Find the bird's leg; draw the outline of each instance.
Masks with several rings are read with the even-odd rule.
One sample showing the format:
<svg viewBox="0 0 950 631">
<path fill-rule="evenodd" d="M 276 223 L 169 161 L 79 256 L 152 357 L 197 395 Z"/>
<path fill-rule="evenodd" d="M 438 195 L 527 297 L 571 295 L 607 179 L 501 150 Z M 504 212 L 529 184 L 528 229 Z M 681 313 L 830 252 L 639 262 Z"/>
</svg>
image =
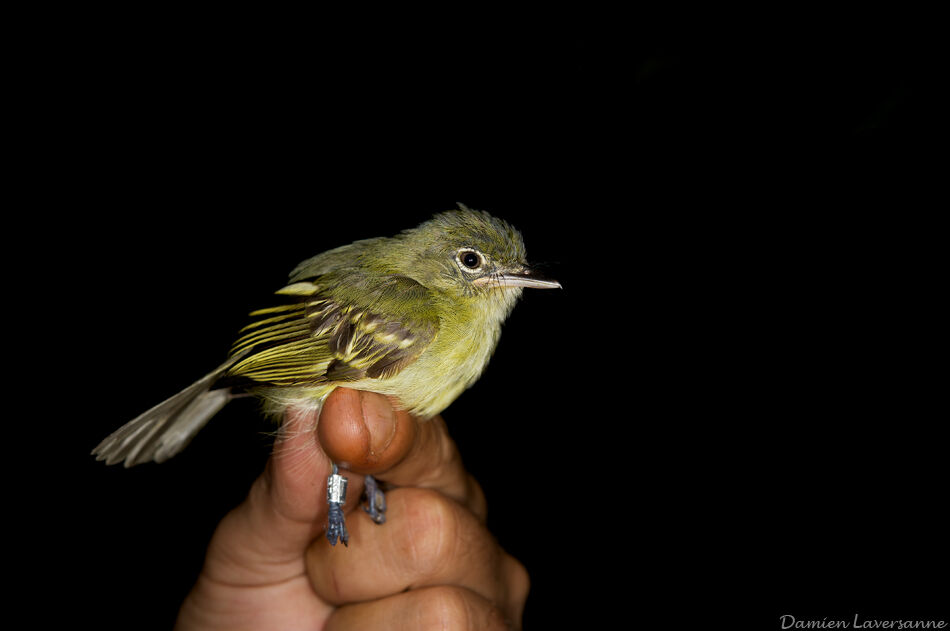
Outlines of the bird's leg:
<svg viewBox="0 0 950 631">
<path fill-rule="evenodd" d="M 337 465 L 333 463 L 332 474 L 328 477 L 327 486 L 327 498 L 329 506 L 327 530 L 326 534 L 331 546 L 335 546 L 338 540 L 342 541 L 344 546 L 348 546 L 348 534 L 346 529 L 342 507 L 346 498 L 347 478 L 339 474 Z"/>
<path fill-rule="evenodd" d="M 377 525 L 385 522 L 386 501 L 384 493 L 380 487 L 378 482 L 372 475 L 365 475 L 365 494 L 367 503 L 363 508 Z"/>
</svg>

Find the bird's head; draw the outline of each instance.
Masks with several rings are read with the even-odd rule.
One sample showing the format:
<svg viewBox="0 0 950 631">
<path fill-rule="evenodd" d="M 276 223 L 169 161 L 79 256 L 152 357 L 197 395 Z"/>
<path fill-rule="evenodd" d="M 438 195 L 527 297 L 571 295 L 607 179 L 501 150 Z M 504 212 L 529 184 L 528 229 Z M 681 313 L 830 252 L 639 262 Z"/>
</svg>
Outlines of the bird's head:
<svg viewBox="0 0 950 631">
<path fill-rule="evenodd" d="M 413 271 L 413 277 L 428 288 L 462 300 L 486 299 L 511 303 L 520 295 L 522 288 L 561 288 L 558 282 L 544 278 L 527 264 L 523 240 L 519 232 L 508 223 L 485 212 L 472 210 L 460 204 L 460 209 L 440 213 L 417 227 L 400 235 L 410 247 L 411 259 L 405 266 Z"/>
</svg>

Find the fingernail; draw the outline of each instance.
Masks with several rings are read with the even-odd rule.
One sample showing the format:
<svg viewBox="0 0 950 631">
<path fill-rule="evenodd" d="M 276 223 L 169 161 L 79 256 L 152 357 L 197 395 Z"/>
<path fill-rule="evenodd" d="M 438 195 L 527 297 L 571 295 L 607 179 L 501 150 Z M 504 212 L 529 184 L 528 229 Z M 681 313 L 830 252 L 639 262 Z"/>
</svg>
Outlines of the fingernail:
<svg viewBox="0 0 950 631">
<path fill-rule="evenodd" d="M 396 432 L 396 414 L 390 402 L 385 396 L 374 393 L 360 391 L 360 399 L 364 424 L 369 435 L 370 457 L 381 455 L 390 445 Z"/>
</svg>

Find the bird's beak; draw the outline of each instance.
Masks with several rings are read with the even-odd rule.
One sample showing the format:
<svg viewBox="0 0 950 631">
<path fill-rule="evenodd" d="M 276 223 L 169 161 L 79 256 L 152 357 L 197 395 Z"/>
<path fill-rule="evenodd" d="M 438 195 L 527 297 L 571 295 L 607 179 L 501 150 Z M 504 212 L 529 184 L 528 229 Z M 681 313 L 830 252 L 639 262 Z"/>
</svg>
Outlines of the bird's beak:
<svg viewBox="0 0 950 631">
<path fill-rule="evenodd" d="M 483 284 L 500 287 L 522 287 L 544 289 L 562 288 L 561 284 L 557 281 L 545 278 L 530 268 L 525 267 L 515 272 L 507 272 L 499 274 L 494 274 L 479 280 L 484 282 Z"/>
</svg>

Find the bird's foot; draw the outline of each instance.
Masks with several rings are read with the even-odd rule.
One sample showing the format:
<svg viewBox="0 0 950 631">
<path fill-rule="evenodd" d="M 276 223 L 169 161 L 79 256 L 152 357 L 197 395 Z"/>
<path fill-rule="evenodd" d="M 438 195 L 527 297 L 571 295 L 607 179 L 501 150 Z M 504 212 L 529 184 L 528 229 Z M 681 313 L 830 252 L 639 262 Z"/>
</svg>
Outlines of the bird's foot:
<svg viewBox="0 0 950 631">
<path fill-rule="evenodd" d="M 364 510 L 376 524 L 383 524 L 386 519 L 385 513 L 386 509 L 386 504 L 385 495 L 376 479 L 370 475 L 365 475 L 365 489 L 366 503 L 363 507 Z"/>
<path fill-rule="evenodd" d="M 338 467 L 334 463 L 332 473 L 328 478 L 327 487 L 327 498 L 329 507 L 328 516 L 328 524 L 326 534 L 331 546 L 335 546 L 338 540 L 343 542 L 344 546 L 348 546 L 348 533 L 346 529 L 342 506 L 346 498 L 347 478 L 338 474 Z"/>
</svg>

